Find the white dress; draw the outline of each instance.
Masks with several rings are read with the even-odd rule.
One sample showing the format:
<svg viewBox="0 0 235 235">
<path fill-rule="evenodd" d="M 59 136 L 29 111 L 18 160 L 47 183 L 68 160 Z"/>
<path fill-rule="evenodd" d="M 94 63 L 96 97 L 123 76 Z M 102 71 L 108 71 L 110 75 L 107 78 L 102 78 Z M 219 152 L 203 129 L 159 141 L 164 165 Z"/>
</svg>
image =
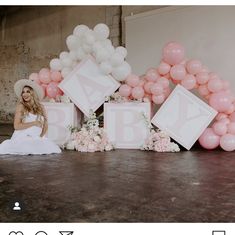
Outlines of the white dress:
<svg viewBox="0 0 235 235">
<path fill-rule="evenodd" d="M 59 153 L 62 151 L 61 150 L 54 142 L 49 139 L 45 137 L 40 137 L 41 132 L 42 128 L 34 126 L 29 128 L 21 130 L 15 130 L 11 138 L 11 139 L 3 141 L 0 145 L 0 154 L 10 154 L 19 155 L 40 154 L 44 154 Z M 37 119 L 37 115 L 30 113 L 24 118 L 24 123 L 36 121 Z"/>
</svg>

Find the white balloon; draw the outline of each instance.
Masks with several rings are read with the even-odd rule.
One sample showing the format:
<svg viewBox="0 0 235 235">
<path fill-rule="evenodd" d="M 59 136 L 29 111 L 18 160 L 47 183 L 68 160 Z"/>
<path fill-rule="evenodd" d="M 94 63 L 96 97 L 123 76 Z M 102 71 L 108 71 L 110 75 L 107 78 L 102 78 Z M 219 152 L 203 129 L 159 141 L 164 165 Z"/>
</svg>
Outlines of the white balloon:
<svg viewBox="0 0 235 235">
<path fill-rule="evenodd" d="M 90 45 L 86 43 L 85 42 L 82 46 L 83 50 L 87 53 L 91 53 L 93 51 L 93 47 Z"/>
<path fill-rule="evenodd" d="M 100 68 L 103 73 L 108 74 L 112 72 L 112 67 L 110 63 L 106 61 L 105 61 L 100 64 Z"/>
<path fill-rule="evenodd" d="M 127 49 L 124 47 L 120 46 L 116 48 L 115 51 L 120 54 L 122 54 L 122 55 L 125 59 L 127 55 Z"/>
<path fill-rule="evenodd" d="M 113 68 L 112 73 L 113 77 L 117 80 L 120 81 L 124 81 L 129 74 L 131 73 L 131 69 L 130 65 L 126 62 L 124 61 L 120 66 Z"/>
<path fill-rule="evenodd" d="M 64 79 L 72 70 L 72 68 L 68 67 L 66 67 L 62 69 L 61 74 Z"/>
<path fill-rule="evenodd" d="M 102 41 L 99 42 L 105 47 L 108 46 L 112 46 L 112 43 L 110 39 L 106 39 Z"/>
<path fill-rule="evenodd" d="M 72 64 L 72 66 L 70 67 L 74 68 L 80 63 L 77 61 L 73 61 Z"/>
<path fill-rule="evenodd" d="M 84 35 L 85 32 L 89 30 L 89 29 L 90 28 L 85 25 L 78 25 L 74 28 L 73 33 L 73 34 L 77 36 L 81 36 Z"/>
<path fill-rule="evenodd" d="M 98 40 L 104 40 L 108 38 L 109 34 L 109 28 L 106 24 L 100 23 L 101 24 L 97 24 L 94 28 L 95 35 Z"/>
<path fill-rule="evenodd" d="M 84 59 L 86 56 L 87 55 L 81 47 L 76 50 L 77 59 L 80 60 Z"/>
<path fill-rule="evenodd" d="M 60 59 L 67 58 L 69 55 L 69 53 L 65 51 L 64 51 L 60 53 L 59 57 Z"/>
<path fill-rule="evenodd" d="M 72 51 L 70 50 L 75 50 L 77 47 L 78 42 L 78 38 L 77 37 L 73 35 L 69 35 L 66 39 L 66 44 L 69 50 Z"/>
<path fill-rule="evenodd" d="M 97 53 L 98 51 L 103 49 L 103 47 L 100 42 L 96 41 L 92 46 L 93 52 Z"/>
<path fill-rule="evenodd" d="M 124 57 L 120 54 L 116 52 L 113 54 L 112 55 L 110 61 L 110 62 L 112 66 L 117 66 L 121 65 L 124 61 Z"/>
<path fill-rule="evenodd" d="M 60 60 L 61 59 L 55 58 L 51 60 L 50 63 L 50 68 L 53 70 L 60 71 L 62 68 L 63 67 Z"/>
<path fill-rule="evenodd" d="M 85 31 L 84 38 L 85 43 L 90 44 L 94 44 L 95 40 L 95 36 L 93 31 L 91 30 L 90 30 L 86 32 Z"/>
<path fill-rule="evenodd" d="M 69 55 L 68 55 L 71 60 L 76 60 L 77 59 L 76 50 L 73 50 L 69 52 Z"/>
<path fill-rule="evenodd" d="M 111 53 L 109 54 L 113 54 L 115 52 L 115 48 L 111 45 L 112 46 L 108 46 L 104 47 Z"/>
<path fill-rule="evenodd" d="M 96 52 L 98 53 L 95 53 L 95 56 L 98 63 L 99 63 L 106 60 L 110 58 L 111 55 L 110 55 L 109 51 L 104 48 L 101 49 Z"/>
<path fill-rule="evenodd" d="M 68 55 L 67 57 L 66 57 L 62 59 L 61 60 L 63 66 L 66 67 L 71 67 L 72 63 L 72 61 L 69 57 Z"/>
</svg>

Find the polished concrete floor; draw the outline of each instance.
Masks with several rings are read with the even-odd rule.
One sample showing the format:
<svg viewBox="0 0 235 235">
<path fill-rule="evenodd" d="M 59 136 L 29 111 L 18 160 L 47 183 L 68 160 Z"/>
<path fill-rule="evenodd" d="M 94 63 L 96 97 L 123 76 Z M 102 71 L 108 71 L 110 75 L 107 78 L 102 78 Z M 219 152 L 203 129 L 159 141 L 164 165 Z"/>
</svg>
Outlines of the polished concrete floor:
<svg viewBox="0 0 235 235">
<path fill-rule="evenodd" d="M 73 151 L 65 151 L 61 154 L 40 156 L 0 156 L 0 222 L 7 222 L 235 222 L 235 157 L 233 152 L 213 151 L 206 151 L 199 148 L 195 148 L 190 151 L 183 151 L 179 153 L 166 153 L 146 152 L 138 150 L 119 150 L 102 153 L 80 153 Z M 5 125 L 0 125 L 1 141 L 9 137 L 11 126 Z M 12 211 L 15 201 L 20 201 L 21 211 Z"/>
</svg>

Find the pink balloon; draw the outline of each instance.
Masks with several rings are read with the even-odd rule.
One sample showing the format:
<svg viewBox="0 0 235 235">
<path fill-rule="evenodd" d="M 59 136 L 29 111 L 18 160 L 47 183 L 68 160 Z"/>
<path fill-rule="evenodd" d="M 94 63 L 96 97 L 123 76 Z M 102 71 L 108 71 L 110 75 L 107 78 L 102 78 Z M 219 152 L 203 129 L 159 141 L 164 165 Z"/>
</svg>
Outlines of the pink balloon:
<svg viewBox="0 0 235 235">
<path fill-rule="evenodd" d="M 166 44 L 163 49 L 163 60 L 167 63 L 171 65 L 175 65 L 181 63 L 184 58 L 184 47 L 178 43 L 176 42 L 171 42 L 167 44 Z"/>
<path fill-rule="evenodd" d="M 50 98 L 56 98 L 57 94 L 58 96 L 59 89 L 57 85 L 59 85 L 55 82 L 51 82 L 47 85 L 46 92 L 47 96 Z"/>
<path fill-rule="evenodd" d="M 200 95 L 205 96 L 209 95 L 210 93 L 210 92 L 207 87 L 207 85 L 201 85 L 198 87 L 198 91 Z"/>
<path fill-rule="evenodd" d="M 212 79 L 220 79 L 219 75 L 217 73 L 211 72 L 209 74 L 209 78 Z"/>
<path fill-rule="evenodd" d="M 228 113 L 228 115 L 233 113 L 235 111 L 235 107 L 234 104 L 231 104 L 230 107 L 226 112 L 227 115 Z"/>
<path fill-rule="evenodd" d="M 170 79 L 171 79 L 170 73 L 168 73 L 163 76 L 169 80 Z"/>
<path fill-rule="evenodd" d="M 46 92 L 47 84 L 40 84 L 40 85 L 43 89 L 44 93 L 44 98 L 46 96 Z"/>
<path fill-rule="evenodd" d="M 228 131 L 228 133 L 233 134 L 235 134 L 235 122 L 231 122 L 227 125 Z"/>
<path fill-rule="evenodd" d="M 58 86 L 58 94 L 56 95 L 63 96 L 64 94 L 64 93 Z"/>
<path fill-rule="evenodd" d="M 224 118 L 227 118 L 229 116 L 227 114 L 223 113 L 218 113 L 216 117 L 217 122 L 218 121 Z"/>
<path fill-rule="evenodd" d="M 164 77 L 160 77 L 157 81 L 157 83 L 161 85 L 163 88 L 167 88 L 169 85 L 169 80 L 168 79 Z"/>
<path fill-rule="evenodd" d="M 171 68 L 171 66 L 163 61 L 159 64 L 159 65 L 157 69 L 157 70 L 160 75 L 164 75 L 168 73 L 169 73 L 169 72 Z"/>
<path fill-rule="evenodd" d="M 61 73 L 58 71 L 51 71 L 51 80 L 55 82 L 60 82 L 62 79 Z"/>
<path fill-rule="evenodd" d="M 135 87 L 132 89 L 132 93 L 131 93 L 133 97 L 133 98 L 138 99 L 139 99 L 143 98 L 145 93 L 144 94 L 144 89 L 141 87 Z"/>
<path fill-rule="evenodd" d="M 230 85 L 229 81 L 223 80 L 222 81 L 223 85 L 223 89 L 225 89 L 225 90 L 229 88 L 230 86 Z"/>
<path fill-rule="evenodd" d="M 206 149 L 214 149 L 219 146 L 220 141 L 220 137 L 214 133 L 213 129 L 211 128 L 207 128 L 200 137 L 199 140 L 200 145 Z"/>
<path fill-rule="evenodd" d="M 209 78 L 209 77 L 208 73 L 204 72 L 200 72 L 196 74 L 196 79 L 198 84 L 204 84 L 208 82 Z"/>
<path fill-rule="evenodd" d="M 185 67 L 182 65 L 175 65 L 171 68 L 170 73 L 171 77 L 175 80 L 183 80 L 185 78 L 186 72 Z"/>
<path fill-rule="evenodd" d="M 235 122 L 235 113 L 234 111 L 231 115 L 230 113 L 229 119 L 233 122 Z"/>
<path fill-rule="evenodd" d="M 225 123 L 221 122 L 215 122 L 213 125 L 213 130 L 215 134 L 221 136 L 225 134 L 226 134 L 227 130 L 227 125 Z"/>
<path fill-rule="evenodd" d="M 202 68 L 200 72 L 204 72 L 209 73 L 209 68 L 205 66 L 202 66 Z"/>
<path fill-rule="evenodd" d="M 139 84 L 137 85 L 140 87 L 144 87 L 144 86 L 146 82 L 144 79 L 141 79 Z"/>
<path fill-rule="evenodd" d="M 163 93 L 166 98 L 171 94 L 171 90 L 170 87 L 166 87 L 168 88 L 165 88 Z"/>
<path fill-rule="evenodd" d="M 231 151 L 235 150 L 235 135 L 230 134 L 227 134 L 223 135 L 220 139 L 220 145 L 223 150 L 227 151 Z"/>
<path fill-rule="evenodd" d="M 146 92 L 150 94 L 151 93 L 150 89 L 153 85 L 155 83 L 151 82 L 146 82 L 144 86 L 144 88 L 145 92 Z"/>
<path fill-rule="evenodd" d="M 50 70 L 46 68 L 42 68 L 39 72 L 39 78 L 41 83 L 48 84 L 51 82 L 50 71 Z"/>
<path fill-rule="evenodd" d="M 181 85 L 187 89 L 188 90 L 190 90 L 194 88 L 196 84 L 196 80 L 195 76 L 191 74 L 187 74 L 181 82 Z"/>
<path fill-rule="evenodd" d="M 138 86 L 140 82 L 140 79 L 137 75 L 131 74 L 127 77 L 126 81 L 127 85 L 131 86 L 132 87 L 137 87 Z"/>
<path fill-rule="evenodd" d="M 132 88 L 126 84 L 124 84 L 120 86 L 119 91 L 120 95 L 124 97 L 129 97 L 131 94 Z"/>
<path fill-rule="evenodd" d="M 200 72 L 202 68 L 202 63 L 198 60 L 189 60 L 186 64 L 186 68 L 188 72 L 189 73 L 193 75 L 194 75 Z"/>
<path fill-rule="evenodd" d="M 218 78 L 213 78 L 209 80 L 207 86 L 208 86 L 208 90 L 212 92 L 217 92 L 223 89 L 223 85 L 222 81 Z"/>
<path fill-rule="evenodd" d="M 159 75 L 157 71 L 156 70 L 156 69 L 151 68 L 147 70 L 146 75 L 145 74 L 146 80 L 147 80 L 151 82 L 153 82 L 157 81 L 157 80 L 159 77 Z"/>
<path fill-rule="evenodd" d="M 153 85 L 150 89 L 151 93 L 154 95 L 159 95 L 163 94 L 164 89 L 162 85 L 157 83 L 153 84 Z"/>
<path fill-rule="evenodd" d="M 218 121 L 225 124 L 226 124 L 226 125 L 230 123 L 230 119 L 228 118 L 223 118 Z"/>
<path fill-rule="evenodd" d="M 210 106 L 211 106 L 219 112 L 226 112 L 230 107 L 232 103 L 231 102 L 230 96 L 223 91 L 221 91 L 217 93 L 213 93 L 210 97 L 209 102 Z"/>
<path fill-rule="evenodd" d="M 153 94 L 152 99 L 155 104 L 162 104 L 164 102 L 165 98 L 164 94 L 159 94 L 161 95 L 154 95 Z"/>
</svg>

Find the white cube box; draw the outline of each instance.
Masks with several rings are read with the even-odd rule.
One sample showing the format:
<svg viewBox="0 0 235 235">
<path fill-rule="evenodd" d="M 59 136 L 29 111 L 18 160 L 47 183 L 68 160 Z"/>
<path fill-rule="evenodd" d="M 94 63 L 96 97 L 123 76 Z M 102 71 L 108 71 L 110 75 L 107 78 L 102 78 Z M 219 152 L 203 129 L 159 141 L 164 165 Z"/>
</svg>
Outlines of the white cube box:
<svg viewBox="0 0 235 235">
<path fill-rule="evenodd" d="M 41 102 L 44 106 L 47 113 L 48 119 L 48 130 L 46 134 L 46 136 L 57 144 L 61 146 L 67 142 L 69 140 L 70 136 L 70 132 L 68 128 L 69 125 L 79 127 L 81 126 L 81 122 L 82 114 L 73 103 L 61 103 Z"/>
<path fill-rule="evenodd" d="M 152 123 L 160 129 L 166 132 L 171 137 L 176 141 L 183 146 L 188 150 L 190 149 L 200 136 L 217 114 L 217 111 L 215 110 L 196 96 L 187 90 L 181 85 L 177 85 L 177 86 L 170 95 L 157 112 L 152 119 Z"/>
<path fill-rule="evenodd" d="M 129 102 L 125 103 L 104 103 L 104 127 L 107 133 L 109 139 L 115 146 L 115 148 L 126 149 L 139 149 L 146 139 L 149 133 L 149 130 L 144 119 L 143 114 L 144 113 L 150 123 L 150 118 L 151 112 L 150 103 L 140 103 Z"/>
<path fill-rule="evenodd" d="M 80 63 L 74 69 L 59 85 L 60 88 L 86 116 L 90 116 L 89 115 L 91 109 L 94 113 L 105 101 L 105 97 L 113 94 L 119 87 L 120 83 L 115 80 L 112 76 L 104 74 L 100 69 L 98 65 L 92 57 L 88 57 L 88 58 L 84 60 Z"/>
</svg>

